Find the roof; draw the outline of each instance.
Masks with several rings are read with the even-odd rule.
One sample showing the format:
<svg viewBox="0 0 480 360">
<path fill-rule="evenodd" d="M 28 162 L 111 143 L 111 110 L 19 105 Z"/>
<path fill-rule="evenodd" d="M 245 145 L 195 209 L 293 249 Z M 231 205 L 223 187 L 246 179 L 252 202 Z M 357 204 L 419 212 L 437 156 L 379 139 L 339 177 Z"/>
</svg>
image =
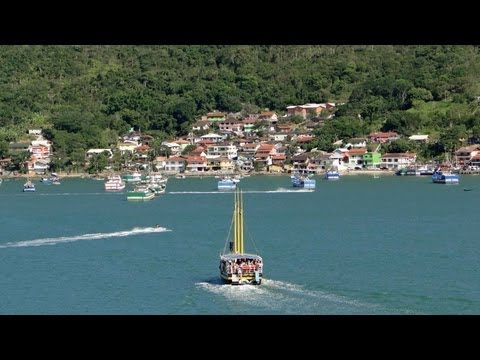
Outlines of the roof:
<svg viewBox="0 0 480 360">
<path fill-rule="evenodd" d="M 427 140 L 429 136 L 430 135 L 412 135 L 408 138 L 411 140 Z"/>
<path fill-rule="evenodd" d="M 386 153 L 381 157 L 386 158 L 400 158 L 398 157 L 407 158 L 412 158 L 416 157 L 416 154 L 414 153 Z"/>
</svg>

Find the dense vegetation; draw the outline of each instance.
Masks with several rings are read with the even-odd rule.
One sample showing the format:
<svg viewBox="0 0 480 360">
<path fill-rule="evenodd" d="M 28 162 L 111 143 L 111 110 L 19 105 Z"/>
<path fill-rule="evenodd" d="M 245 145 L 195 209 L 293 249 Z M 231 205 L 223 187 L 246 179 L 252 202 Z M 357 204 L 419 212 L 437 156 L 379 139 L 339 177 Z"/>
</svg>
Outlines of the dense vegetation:
<svg viewBox="0 0 480 360">
<path fill-rule="evenodd" d="M 438 143 L 416 149 L 427 158 L 461 146 L 459 139 L 480 135 L 480 117 L 478 97 L 480 93 L 480 54 L 477 46 L 444 46 L 1 46 L 0 51 L 0 158 L 8 153 L 7 143 L 20 140 L 28 128 L 45 128 L 47 137 L 53 140 L 58 157 L 71 163 L 91 147 L 102 148 L 116 143 L 117 137 L 132 127 L 161 139 L 186 133 L 190 124 L 200 115 L 215 109 L 231 112 L 269 109 L 283 113 L 286 106 L 311 102 L 332 102 L 346 104 L 338 107 L 335 118 L 317 131 L 314 145 L 329 151 L 332 142 L 340 138 L 361 136 L 377 130 L 396 131 L 403 135 L 422 133 L 431 135 Z M 391 146 L 399 151 L 415 147 L 405 140 Z"/>
</svg>

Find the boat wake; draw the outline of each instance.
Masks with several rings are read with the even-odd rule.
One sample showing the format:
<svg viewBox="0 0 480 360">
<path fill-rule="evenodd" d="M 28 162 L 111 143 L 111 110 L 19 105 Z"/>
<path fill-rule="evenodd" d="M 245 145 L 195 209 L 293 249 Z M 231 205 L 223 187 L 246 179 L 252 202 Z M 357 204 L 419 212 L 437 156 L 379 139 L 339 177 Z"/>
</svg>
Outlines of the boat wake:
<svg viewBox="0 0 480 360">
<path fill-rule="evenodd" d="M 211 282 L 202 282 L 195 284 L 199 287 L 210 292 L 224 297 L 233 302 L 241 302 L 249 305 L 251 310 L 251 305 L 266 310 L 274 314 L 296 314 L 309 315 L 332 314 L 386 314 L 411 313 L 407 311 L 390 310 L 382 306 L 348 298 L 344 296 L 317 290 L 308 290 L 299 285 L 281 281 L 268 279 L 264 278 L 261 286 L 251 285 L 234 286 L 226 284 Z"/>
<path fill-rule="evenodd" d="M 125 192 L 117 191 L 113 192 L 109 192 L 105 191 L 106 192 L 90 193 L 72 193 L 68 192 L 64 193 L 40 193 L 37 195 L 42 196 L 89 196 L 108 195 L 125 195 Z"/>
<path fill-rule="evenodd" d="M 45 238 L 15 242 L 11 242 L 1 245 L 0 244 L 0 248 L 23 247 L 51 245 L 85 240 L 106 239 L 104 238 L 122 237 L 138 235 L 142 234 L 166 232 L 167 231 L 172 231 L 163 227 L 150 227 L 138 228 L 136 227 L 130 230 L 107 233 L 98 233 L 86 234 L 74 236 L 63 237 Z"/>
<path fill-rule="evenodd" d="M 257 193 L 255 194 L 262 193 L 298 193 L 300 192 L 305 193 L 305 192 L 309 193 L 313 191 L 313 189 L 295 189 L 279 188 L 275 190 L 244 190 L 243 193 Z M 169 192 L 169 194 L 232 194 L 232 191 L 226 190 L 217 190 L 215 191 L 177 191 Z"/>
</svg>

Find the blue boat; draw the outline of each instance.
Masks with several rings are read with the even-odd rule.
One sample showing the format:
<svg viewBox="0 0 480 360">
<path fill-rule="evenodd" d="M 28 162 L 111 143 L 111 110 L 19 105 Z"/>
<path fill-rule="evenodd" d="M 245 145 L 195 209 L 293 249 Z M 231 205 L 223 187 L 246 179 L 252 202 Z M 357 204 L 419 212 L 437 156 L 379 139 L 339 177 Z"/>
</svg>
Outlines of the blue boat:
<svg viewBox="0 0 480 360">
<path fill-rule="evenodd" d="M 326 180 L 336 180 L 340 179 L 340 173 L 339 175 L 338 171 L 330 170 L 326 172 L 325 177 Z"/>
<path fill-rule="evenodd" d="M 441 170 L 437 169 L 433 172 L 432 176 L 432 180 L 434 183 L 447 184 L 458 184 L 459 182 L 459 175 L 457 174 L 447 173 L 443 173 Z"/>
<path fill-rule="evenodd" d="M 299 174 L 294 174 L 289 178 L 291 178 L 292 186 L 295 187 L 299 187 L 309 189 L 314 189 L 316 185 L 316 181 L 307 176 L 303 176 Z"/>
</svg>

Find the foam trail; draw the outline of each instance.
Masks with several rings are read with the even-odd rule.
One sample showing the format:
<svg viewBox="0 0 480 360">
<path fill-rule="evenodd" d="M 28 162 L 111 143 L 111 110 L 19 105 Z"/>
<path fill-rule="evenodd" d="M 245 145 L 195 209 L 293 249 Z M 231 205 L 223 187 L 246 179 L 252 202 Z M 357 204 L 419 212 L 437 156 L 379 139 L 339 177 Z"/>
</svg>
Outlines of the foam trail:
<svg viewBox="0 0 480 360">
<path fill-rule="evenodd" d="M 275 190 L 244 190 L 243 193 L 254 193 L 258 194 L 263 193 L 309 193 L 315 191 L 312 189 L 293 189 L 279 188 Z M 233 194 L 233 189 L 232 191 L 226 190 L 222 190 L 224 191 L 177 191 L 169 192 L 169 194 Z"/>
<path fill-rule="evenodd" d="M 268 279 L 264 278 L 261 286 L 250 285 L 234 286 L 209 282 L 196 283 L 196 285 L 203 289 L 226 298 L 231 301 L 239 301 L 255 307 L 266 309 L 273 313 L 294 314 L 378 314 L 413 313 L 407 309 L 389 309 L 378 304 L 373 304 L 355 299 L 351 299 L 344 296 L 328 292 L 316 290 L 308 290 L 299 285 L 281 281 Z"/>
<path fill-rule="evenodd" d="M 21 247 L 39 246 L 50 245 L 55 245 L 60 243 L 64 243 L 85 240 L 103 239 L 107 238 L 118 237 L 123 237 L 151 233 L 156 233 L 170 231 L 169 229 L 161 227 L 148 227 L 144 228 L 134 228 L 130 230 L 107 233 L 96 233 L 65 237 L 45 238 L 24 241 L 14 242 L 10 242 L 0 246 L 0 248 Z"/>
</svg>

